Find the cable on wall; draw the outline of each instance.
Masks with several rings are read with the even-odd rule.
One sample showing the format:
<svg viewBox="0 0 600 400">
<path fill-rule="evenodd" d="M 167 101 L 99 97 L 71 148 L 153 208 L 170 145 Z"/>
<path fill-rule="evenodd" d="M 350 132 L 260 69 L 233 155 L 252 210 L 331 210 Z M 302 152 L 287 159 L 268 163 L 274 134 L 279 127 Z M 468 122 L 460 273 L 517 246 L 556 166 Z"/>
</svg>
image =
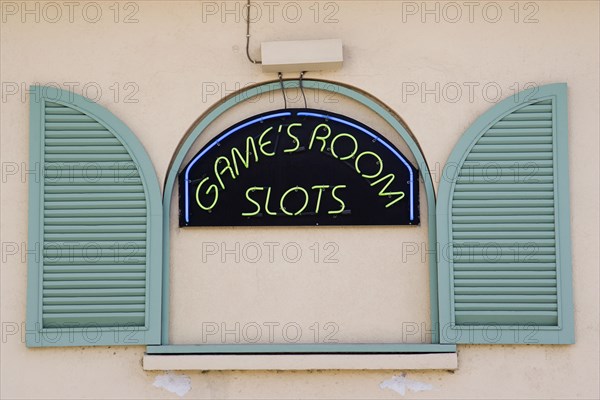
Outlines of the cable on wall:
<svg viewBox="0 0 600 400">
<path fill-rule="evenodd" d="M 284 85 L 283 80 L 283 76 L 281 72 L 279 72 L 278 75 L 282 93 L 284 102 L 284 108 L 287 109 L 287 101 L 285 93 Z"/>
<path fill-rule="evenodd" d="M 304 90 L 303 83 L 303 77 L 306 72 L 307 71 L 303 71 L 300 73 L 299 82 L 299 87 L 301 91 L 303 97 L 304 103 L 305 108 L 309 108 L 307 106 L 307 101 Z"/>
<path fill-rule="evenodd" d="M 246 9 L 247 9 L 246 22 L 247 22 L 246 27 L 246 54 L 249 61 L 254 64 L 262 64 L 262 61 L 253 59 L 250 54 L 250 36 L 251 38 L 250 31 L 250 14 L 251 0 L 247 0 Z"/>
</svg>

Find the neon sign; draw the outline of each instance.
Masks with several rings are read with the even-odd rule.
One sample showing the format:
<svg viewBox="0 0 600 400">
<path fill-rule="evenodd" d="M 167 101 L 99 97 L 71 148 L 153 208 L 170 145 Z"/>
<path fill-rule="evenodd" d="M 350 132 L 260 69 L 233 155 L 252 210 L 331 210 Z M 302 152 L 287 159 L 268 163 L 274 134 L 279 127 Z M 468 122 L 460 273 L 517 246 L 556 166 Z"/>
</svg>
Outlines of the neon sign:
<svg viewBox="0 0 600 400">
<path fill-rule="evenodd" d="M 419 196 L 418 171 L 395 146 L 381 135 L 358 121 L 334 113 L 308 109 L 285 109 L 257 115 L 230 127 L 213 139 L 191 159 L 179 175 L 180 226 L 350 225 L 419 225 Z"/>
</svg>

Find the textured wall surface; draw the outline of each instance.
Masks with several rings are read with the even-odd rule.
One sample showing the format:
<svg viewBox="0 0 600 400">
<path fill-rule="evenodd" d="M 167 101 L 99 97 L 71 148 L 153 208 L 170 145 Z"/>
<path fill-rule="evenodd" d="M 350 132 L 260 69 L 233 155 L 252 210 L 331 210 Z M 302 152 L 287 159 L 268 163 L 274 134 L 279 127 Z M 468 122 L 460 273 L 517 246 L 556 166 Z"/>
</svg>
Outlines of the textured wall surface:
<svg viewBox="0 0 600 400">
<path fill-rule="evenodd" d="M 459 345 L 459 369 L 452 373 L 443 371 L 183 372 L 188 378 L 143 371 L 140 363 L 145 347 L 90 347 L 27 349 L 22 338 L 25 318 L 26 276 L 27 239 L 27 180 L 40 178 L 28 171 L 29 84 L 56 85 L 96 100 L 126 123 L 144 144 L 162 182 L 179 140 L 199 116 L 221 98 L 247 85 L 277 78 L 246 61 L 243 2 L 24 2 L 2 1 L 0 31 L 2 204 L 0 277 L 2 337 L 0 356 L 1 398 L 178 398 L 162 388 L 170 387 L 189 398 L 398 398 L 402 394 L 408 398 L 598 398 L 599 262 L 598 204 L 599 94 L 599 4 L 591 1 L 477 2 L 338 1 L 258 2 L 252 7 L 252 53 L 258 57 L 260 41 L 305 39 L 342 38 L 346 60 L 341 71 L 307 75 L 353 85 L 379 98 L 403 118 L 420 143 L 437 187 L 445 160 L 463 131 L 487 108 L 525 88 L 555 82 L 568 82 L 572 236 L 576 345 L 565 346 Z M 303 330 L 300 341 L 311 343 L 334 331 L 338 341 L 391 341 L 426 342 L 429 316 L 426 225 L 416 228 L 305 228 L 180 230 L 172 224 L 171 257 L 172 338 L 174 343 L 200 343 L 206 322 L 225 329 L 275 322 L 275 341 L 285 342 L 283 325 L 294 322 Z M 380 131 L 402 149 L 404 145 L 376 115 L 337 96 L 307 90 L 308 106 L 344 113 Z M 277 250 L 272 261 L 265 255 L 256 263 L 223 252 L 253 242 L 298 243 L 304 254 L 298 262 L 290 262 Z M 280 94 L 262 96 L 221 116 L 198 142 L 199 146 L 226 127 L 253 114 L 284 106 Z M 202 245 L 217 243 L 219 252 L 203 261 Z M 207 342 L 234 342 L 236 334 L 207 336 Z M 326 243 L 337 245 L 333 263 L 325 263 Z M 288 102 L 302 107 L 301 95 L 293 90 L 288 93 Z M 426 222 L 425 200 L 422 195 L 422 223 Z M 407 335 L 407 330 L 418 326 L 417 335 Z M 315 258 L 315 243 L 321 250 Z"/>
</svg>

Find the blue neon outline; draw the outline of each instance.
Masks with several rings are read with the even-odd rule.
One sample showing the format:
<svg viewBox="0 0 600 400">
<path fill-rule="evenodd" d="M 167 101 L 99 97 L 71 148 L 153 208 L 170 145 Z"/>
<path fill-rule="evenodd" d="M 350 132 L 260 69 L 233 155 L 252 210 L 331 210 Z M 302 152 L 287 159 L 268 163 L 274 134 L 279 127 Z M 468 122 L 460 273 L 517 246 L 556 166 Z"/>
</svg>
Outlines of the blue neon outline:
<svg viewBox="0 0 600 400">
<path fill-rule="evenodd" d="M 376 135 L 364 128 L 351 122 L 346 121 L 337 117 L 324 114 L 320 114 L 308 112 L 298 112 L 297 115 L 300 116 L 308 116 L 317 117 L 338 122 L 350 126 L 363 132 L 370 136 L 390 150 L 394 155 L 396 155 L 407 168 L 409 170 L 410 178 L 409 184 L 410 186 L 410 220 L 413 221 L 414 220 L 413 193 L 413 171 L 410 164 L 405 160 L 399 152 L 386 142 L 382 140 Z"/>
<path fill-rule="evenodd" d="M 293 113 L 289 112 L 280 113 L 264 116 L 254 119 L 236 127 L 219 137 L 219 139 L 212 143 L 201 151 L 188 165 L 185 171 L 185 215 L 186 223 L 189 223 L 189 172 L 193 165 L 203 156 L 211 149 L 218 144 L 227 137 L 241 129 L 245 128 L 258 122 L 274 118 L 285 116 L 289 116 Z"/>
</svg>

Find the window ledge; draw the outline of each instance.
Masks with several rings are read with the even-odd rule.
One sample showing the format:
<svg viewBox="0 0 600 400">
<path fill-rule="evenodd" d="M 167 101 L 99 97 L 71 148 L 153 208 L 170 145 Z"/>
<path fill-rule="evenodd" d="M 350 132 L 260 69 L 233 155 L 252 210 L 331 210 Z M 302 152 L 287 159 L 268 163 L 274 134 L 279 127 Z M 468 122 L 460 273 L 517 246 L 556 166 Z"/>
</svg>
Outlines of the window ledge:
<svg viewBox="0 0 600 400">
<path fill-rule="evenodd" d="M 145 354 L 143 358 L 143 370 L 150 370 L 456 370 L 458 365 L 456 352 L 448 353 L 392 354 L 244 354 L 227 355 L 195 354 L 174 355 L 164 354 Z"/>
</svg>

